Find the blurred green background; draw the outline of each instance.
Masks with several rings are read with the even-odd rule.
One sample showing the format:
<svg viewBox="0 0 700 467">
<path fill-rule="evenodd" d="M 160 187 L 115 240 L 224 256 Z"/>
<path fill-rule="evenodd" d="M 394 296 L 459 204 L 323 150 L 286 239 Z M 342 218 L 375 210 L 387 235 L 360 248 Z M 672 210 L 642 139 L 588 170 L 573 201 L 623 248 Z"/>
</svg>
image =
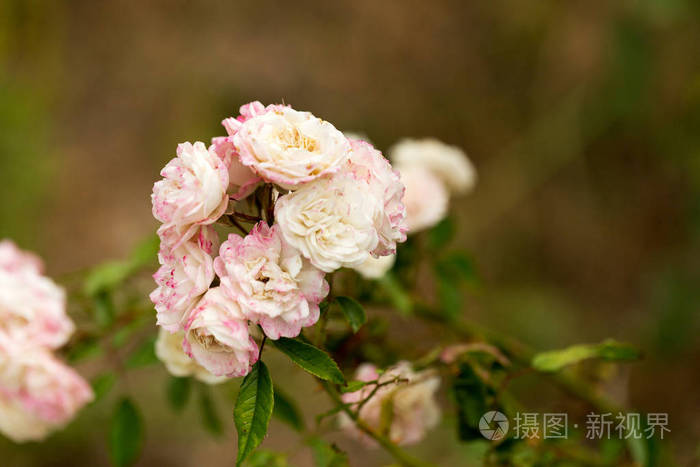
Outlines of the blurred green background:
<svg viewBox="0 0 700 467">
<path fill-rule="evenodd" d="M 619 398 L 643 411 L 669 412 L 673 460 L 688 466 L 698 457 L 700 433 L 700 309 L 700 3 L 691 0 L 583 1 L 386 1 L 284 2 L 166 1 L 128 2 L 1 0 L 0 11 L 0 234 L 42 254 L 52 275 L 59 276 L 109 258 L 121 257 L 157 226 L 150 213 L 150 188 L 179 141 L 204 140 L 224 132 L 219 122 L 248 101 L 284 102 L 322 117 L 343 130 L 363 132 L 383 151 L 402 137 L 433 136 L 466 149 L 481 176 L 474 194 L 451 202 L 459 228 L 457 243 L 472 252 L 484 285 L 468 300 L 467 317 L 515 335 L 540 350 L 612 337 L 634 343 L 644 350 L 645 360 L 625 367 L 617 388 Z M 201 433 L 196 420 L 176 418 L 156 401 L 148 414 L 147 446 L 140 465 L 230 465 L 236 443 L 232 428 L 218 442 Z M 0 456 L 15 465 L 73 465 L 77 455 L 89 466 L 106 463 L 102 433 L 89 427 L 103 422 L 100 414 L 83 415 L 74 428 L 53 437 L 42 449 L 0 442 Z M 445 455 L 455 437 L 448 425 L 415 450 L 448 465 L 471 465 L 470 446 Z M 306 406 L 324 397 L 295 390 L 298 377 L 282 364 L 277 373 Z M 144 397 L 157 399 L 162 389 L 150 384 L 159 368 L 136 375 L 130 386 L 144 384 Z M 349 445 L 369 465 L 382 465 L 386 457 Z M 295 439 L 276 424 L 271 438 L 292 447 Z M 548 408 L 548 393 L 532 394 L 533 403 Z M 231 403 L 222 388 L 221 412 L 230 413 Z M 300 454 L 296 461 L 303 466 L 309 459 Z"/>
</svg>

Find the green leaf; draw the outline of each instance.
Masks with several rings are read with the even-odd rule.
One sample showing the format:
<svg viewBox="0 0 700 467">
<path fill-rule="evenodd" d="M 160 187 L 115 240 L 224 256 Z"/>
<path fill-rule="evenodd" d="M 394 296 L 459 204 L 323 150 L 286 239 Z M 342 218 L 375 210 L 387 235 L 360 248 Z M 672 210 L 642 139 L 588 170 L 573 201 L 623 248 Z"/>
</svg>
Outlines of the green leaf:
<svg viewBox="0 0 700 467">
<path fill-rule="evenodd" d="M 236 466 L 240 465 L 262 441 L 267 432 L 274 405 L 274 393 L 269 371 L 263 362 L 259 360 L 253 367 L 251 372 L 244 378 L 237 398 L 234 410 L 234 419 L 238 435 L 238 452 Z"/>
<path fill-rule="evenodd" d="M 572 346 L 565 349 L 539 353 L 532 358 L 532 367 L 540 371 L 549 372 L 554 372 L 559 370 L 566 366 L 588 359 L 597 358 L 610 361 L 639 359 L 640 355 L 639 351 L 635 348 L 628 344 L 620 343 L 611 339 L 598 344 L 585 344 Z"/>
<path fill-rule="evenodd" d="M 133 269 L 139 269 L 155 262 L 160 246 L 160 238 L 156 235 L 150 235 L 135 247 L 130 256 L 129 260 Z"/>
<path fill-rule="evenodd" d="M 627 446 L 630 452 L 630 454 L 636 465 L 646 467 L 648 464 L 648 459 L 647 448 L 645 440 L 641 439 L 635 439 L 634 436 L 626 439 Z"/>
<path fill-rule="evenodd" d="M 112 372 L 105 372 L 94 377 L 91 382 L 92 390 L 93 388 L 94 398 L 93 403 L 98 401 L 105 395 L 106 395 L 116 382 L 116 375 Z"/>
<path fill-rule="evenodd" d="M 306 371 L 319 378 L 338 384 L 345 384 L 345 378 L 335 362 L 328 354 L 314 346 L 297 340 L 283 337 L 274 342 L 275 347 L 284 353 L 296 364 Z"/>
<path fill-rule="evenodd" d="M 94 295 L 94 308 L 95 320 L 97 324 L 102 330 L 112 325 L 115 319 L 116 313 L 111 294 L 106 291 L 102 291 Z"/>
<path fill-rule="evenodd" d="M 190 378 L 184 377 L 170 377 L 167 383 L 167 398 L 172 408 L 176 411 L 182 411 L 188 401 L 191 391 L 191 382 Z"/>
<path fill-rule="evenodd" d="M 113 290 L 141 268 L 155 261 L 159 246 L 158 236 L 154 235 L 149 237 L 135 248 L 128 260 L 118 260 L 105 262 L 93 268 L 88 274 L 85 280 L 83 288 L 86 295 L 93 296 Z"/>
<path fill-rule="evenodd" d="M 649 438 L 645 436 L 639 439 L 632 436 L 626 439 L 627 447 L 634 462 L 641 467 L 655 467 L 670 464 L 662 462 L 659 441 L 658 432 L 653 437 Z M 640 433 L 644 434 L 649 427 L 646 416 L 641 415 L 641 426 L 637 428 Z"/>
<path fill-rule="evenodd" d="M 339 305 L 342 311 L 355 333 L 366 323 L 367 317 L 364 308 L 355 300 L 349 297 L 341 296 L 335 298 L 335 300 Z"/>
<path fill-rule="evenodd" d="M 110 456 L 113 464 L 117 467 L 123 467 L 133 464 L 138 457 L 142 446 L 143 436 L 143 431 L 142 420 L 137 408 L 130 399 L 125 397 L 118 402 L 111 422 L 111 426 L 109 436 Z"/>
<path fill-rule="evenodd" d="M 298 431 L 303 431 L 304 425 L 303 417 L 294 403 L 294 402 L 280 392 L 279 390 L 275 389 L 274 392 L 274 404 L 273 415 L 280 419 L 282 421 L 288 424 L 294 429 Z"/>
<path fill-rule="evenodd" d="M 126 366 L 129 368 L 134 368 L 151 365 L 160 362 L 156 355 L 154 347 L 156 338 L 153 336 L 148 339 L 130 355 L 126 362 Z"/>
<path fill-rule="evenodd" d="M 346 383 L 346 385 L 340 387 L 340 391 L 343 393 L 350 393 L 355 392 L 361 389 L 367 385 L 373 383 L 370 381 L 364 381 L 354 380 Z"/>
<path fill-rule="evenodd" d="M 289 467 L 286 456 L 283 454 L 261 449 L 251 454 L 246 463 L 247 467 Z"/>
<path fill-rule="evenodd" d="M 95 296 L 101 293 L 109 291 L 113 289 L 120 284 L 131 274 L 132 268 L 130 262 L 122 261 L 108 261 L 93 268 L 85 279 L 84 288 L 85 293 L 90 296 Z"/>
<path fill-rule="evenodd" d="M 349 463 L 347 454 L 341 451 L 336 445 L 328 443 L 319 438 L 315 437 L 310 440 L 309 444 L 312 450 L 315 467 L 348 467 Z"/>
<path fill-rule="evenodd" d="M 202 418 L 202 423 L 206 430 L 215 436 L 220 436 L 223 432 L 223 428 L 221 420 L 218 415 L 215 405 L 209 393 L 208 387 L 204 387 L 204 388 L 200 395 L 200 406 Z"/>
</svg>

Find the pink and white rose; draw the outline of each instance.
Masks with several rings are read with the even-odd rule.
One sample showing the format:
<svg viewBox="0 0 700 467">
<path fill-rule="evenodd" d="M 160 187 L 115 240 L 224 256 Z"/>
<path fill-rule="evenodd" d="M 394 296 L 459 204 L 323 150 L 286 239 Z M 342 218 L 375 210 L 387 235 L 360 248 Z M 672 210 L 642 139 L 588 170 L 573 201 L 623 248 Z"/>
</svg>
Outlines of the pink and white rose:
<svg viewBox="0 0 700 467">
<path fill-rule="evenodd" d="M 421 372 L 415 372 L 407 361 L 401 361 L 380 374 L 373 364 L 361 364 L 354 378 L 361 381 L 376 381 L 381 384 L 397 381 L 381 387 L 360 409 L 359 418 L 371 428 L 379 429 L 382 422 L 382 409 L 385 404 L 392 404 L 392 418 L 388 434 L 389 440 L 400 445 L 415 444 L 424 438 L 428 430 L 436 426 L 440 418 L 440 410 L 435 399 L 435 395 L 440 385 L 440 378 L 428 370 Z M 370 384 L 358 391 L 342 395 L 344 403 L 357 405 L 368 397 L 375 388 L 375 384 Z M 345 414 L 341 414 L 340 423 L 342 428 L 351 435 L 360 439 L 370 445 L 374 445 L 373 441 L 361 433 L 356 427 L 354 421 Z"/>
<path fill-rule="evenodd" d="M 446 216 L 448 211 L 449 195 L 448 191 L 441 179 L 425 167 L 410 165 L 397 167 L 401 174 L 401 178 L 406 188 L 403 200 L 406 207 L 407 219 L 406 217 L 409 232 L 414 233 L 434 226 Z"/>
<path fill-rule="evenodd" d="M 214 267 L 221 280 L 221 287 L 231 298 L 237 302 L 246 318 L 262 327 L 266 335 L 272 339 L 283 337 L 296 337 L 304 327 L 313 325 L 319 318 L 319 304 L 328 293 L 329 287 L 324 278 L 324 273 L 311 265 L 307 259 L 303 258 L 299 251 L 283 240 L 278 223 L 271 228 L 264 222 L 259 222 L 245 238 L 230 233 L 228 240 L 221 245 L 219 257 L 215 260 Z"/>
<path fill-rule="evenodd" d="M 275 205 L 275 217 L 286 242 L 299 250 L 305 258 L 309 259 L 312 265 L 325 272 L 331 272 L 341 267 L 352 267 L 362 264 L 379 245 L 379 236 L 375 227 L 376 220 L 382 216 L 383 203 L 374 196 L 350 174 L 342 173 L 332 177 L 325 177 L 309 183 L 294 191 L 280 197 Z"/>
<path fill-rule="evenodd" d="M 36 348 L 29 350 L 16 343 L 1 339 L 0 344 L 0 431 L 14 442 L 38 441 L 43 439 L 53 431 L 61 428 L 67 424 L 83 406 L 93 399 L 92 390 L 84 379 L 72 369 L 56 359 L 48 350 Z"/>
<path fill-rule="evenodd" d="M 331 124 L 316 117 L 311 113 L 297 111 L 288 106 L 272 105 L 263 109 L 261 104 L 257 102 L 242 107 L 240 119 L 228 119 L 223 122 L 239 154 L 241 163 L 249 167 L 266 181 L 277 184 L 286 189 L 294 189 L 321 176 L 337 172 L 350 155 L 350 145 L 344 135 Z"/>
<path fill-rule="evenodd" d="M 379 237 L 379 244 L 372 254 L 376 256 L 390 255 L 396 253 L 396 242 L 404 242 L 406 238 L 407 227 L 406 220 L 406 210 L 402 200 L 404 195 L 405 187 L 401 182 L 399 172 L 392 169 L 391 165 L 387 159 L 368 142 L 357 140 L 351 140 L 352 154 L 344 170 L 352 174 L 358 182 L 364 184 L 363 189 L 379 200 L 382 205 L 382 209 L 377 211 L 377 217 L 375 221 L 375 227 Z"/>
<path fill-rule="evenodd" d="M 242 126 L 244 122 L 252 118 L 263 114 L 269 110 L 278 109 L 278 110 L 289 106 L 279 105 L 272 105 L 265 107 L 260 101 L 255 101 L 242 105 L 239 109 L 239 116 L 235 117 L 230 117 L 223 120 L 222 124 L 230 137 L 234 136 Z"/>
<path fill-rule="evenodd" d="M 5 239 L 0 242 L 0 269 L 10 272 L 32 272 L 40 275 L 43 271 L 43 263 L 39 257 L 33 253 L 20 250 L 12 241 Z"/>
<path fill-rule="evenodd" d="M 180 331 L 175 333 L 170 333 L 161 327 L 155 345 L 155 352 L 157 357 L 163 362 L 167 369 L 173 376 L 180 377 L 187 377 L 191 376 L 207 384 L 213 385 L 221 383 L 225 381 L 226 377 L 213 375 L 184 352 L 183 348 L 184 332 Z"/>
<path fill-rule="evenodd" d="M 255 190 L 263 180 L 249 168 L 241 163 L 238 155 L 233 144 L 228 137 L 214 137 L 212 141 L 211 149 L 223 160 L 227 163 L 228 167 L 229 189 L 232 198 L 237 201 L 243 199 L 255 191 Z"/>
<path fill-rule="evenodd" d="M 212 254 L 219 248 L 219 240 L 216 232 L 212 226 L 204 226 L 195 230 L 195 234 L 185 242 L 180 242 L 182 229 L 174 226 L 164 226 L 158 231 L 161 238 L 161 249 L 159 256 L 161 266 L 153 277 L 158 287 L 150 295 L 150 299 L 154 303 L 157 314 L 157 323 L 172 333 L 181 330 L 185 320 L 187 311 L 194 305 L 196 301 L 210 286 L 215 276 L 214 272 Z"/>
<path fill-rule="evenodd" d="M 42 268 L 41 261 L 32 254 L 21 251 L 11 242 L 7 240 L 0 243 L 0 334 L 21 343 L 26 346 L 37 347 L 57 348 L 65 344 L 74 330 L 74 325 L 66 313 L 65 292 L 49 278 L 39 274 Z"/>
<path fill-rule="evenodd" d="M 432 138 L 421 139 L 423 140 L 407 139 L 401 141 L 389 149 L 392 161 L 401 167 L 416 166 L 427 168 L 440 178 L 449 190 L 456 193 L 464 193 L 472 189 L 476 183 L 477 177 L 476 170 L 463 150 L 458 147 L 449 145 Z"/>
<path fill-rule="evenodd" d="M 162 179 L 154 184 L 152 196 L 153 214 L 156 219 L 168 226 L 184 227 L 181 240 L 185 240 L 194 233 L 197 225 L 207 225 L 216 221 L 225 211 L 228 205 L 228 196 L 227 192 L 229 181 L 228 164 L 212 149 L 207 149 L 203 142 L 186 143 L 178 145 L 177 156 L 168 163 L 161 172 Z"/>
<path fill-rule="evenodd" d="M 249 373 L 253 364 L 258 360 L 258 349 L 256 344 L 249 333 L 247 321 L 238 304 L 225 295 L 220 287 L 210 288 L 189 314 L 185 327 L 185 337 L 182 345 L 185 353 L 195 360 L 213 375 L 232 377 L 243 376 Z"/>
</svg>

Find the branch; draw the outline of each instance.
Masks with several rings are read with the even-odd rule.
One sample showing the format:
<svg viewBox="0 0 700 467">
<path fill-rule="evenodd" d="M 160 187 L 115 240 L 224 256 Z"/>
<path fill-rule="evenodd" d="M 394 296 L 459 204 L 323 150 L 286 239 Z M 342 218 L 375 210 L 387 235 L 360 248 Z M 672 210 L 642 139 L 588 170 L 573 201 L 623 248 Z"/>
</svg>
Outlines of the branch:
<svg viewBox="0 0 700 467">
<path fill-rule="evenodd" d="M 451 330 L 465 338 L 481 338 L 506 351 L 514 361 L 526 367 L 530 367 L 532 359 L 536 352 L 531 348 L 514 338 L 509 337 L 467 321 L 456 321 L 450 323 Z M 571 395 L 588 403 L 593 407 L 602 412 L 624 412 L 623 408 L 603 395 L 586 381 L 570 373 L 562 372 L 552 373 L 540 372 L 540 374 Z M 425 320 L 444 322 L 443 316 L 427 311 L 421 307 L 417 307 L 419 316 Z"/>
<path fill-rule="evenodd" d="M 431 464 L 415 458 L 407 453 L 402 449 L 386 437 L 376 432 L 363 422 L 355 412 L 350 409 L 348 405 L 343 402 L 341 397 L 337 390 L 330 383 L 320 380 L 319 381 L 322 387 L 340 410 L 347 414 L 354 422 L 358 429 L 373 439 L 398 461 L 402 465 L 408 467 L 435 467 Z"/>
<path fill-rule="evenodd" d="M 404 378 L 397 377 L 393 379 L 379 384 L 377 379 L 376 382 L 368 384 L 374 384 L 374 387 L 367 397 L 366 397 L 359 403 L 355 409 L 355 413 L 359 416 L 361 410 L 367 402 L 375 396 L 379 389 L 385 386 L 396 384 L 400 382 L 405 383 L 410 382 Z"/>
<path fill-rule="evenodd" d="M 263 219 L 257 216 L 250 215 L 234 211 L 233 213 L 229 215 L 239 219 L 245 222 L 255 224 L 263 220 Z"/>
</svg>

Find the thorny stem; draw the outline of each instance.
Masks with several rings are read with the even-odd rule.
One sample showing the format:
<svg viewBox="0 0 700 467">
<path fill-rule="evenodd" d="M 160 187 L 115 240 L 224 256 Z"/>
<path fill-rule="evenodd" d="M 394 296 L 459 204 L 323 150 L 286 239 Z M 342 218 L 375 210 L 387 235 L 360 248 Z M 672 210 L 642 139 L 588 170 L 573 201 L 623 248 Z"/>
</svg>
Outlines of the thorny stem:
<svg viewBox="0 0 700 467">
<path fill-rule="evenodd" d="M 274 223 L 275 194 L 275 190 L 273 186 L 269 185 L 267 189 L 268 193 L 267 204 L 267 209 L 266 213 L 267 221 L 269 225 L 273 225 Z"/>
<path fill-rule="evenodd" d="M 230 219 L 232 223 L 244 236 L 247 235 L 247 231 L 245 229 L 235 218 L 231 217 Z"/>
<path fill-rule="evenodd" d="M 258 360 L 260 360 L 262 355 L 263 350 L 267 339 L 267 335 L 263 335 L 263 339 L 262 339 L 260 347 L 258 356 Z"/>
<path fill-rule="evenodd" d="M 321 347 L 325 341 L 326 335 L 326 328 L 328 321 L 329 310 L 330 306 L 334 299 L 333 294 L 333 285 L 335 274 L 333 273 L 326 276 L 329 287 L 329 291 L 325 301 L 329 305 L 321 315 L 318 321 L 316 328 L 315 338 L 314 339 L 315 345 Z"/>
<path fill-rule="evenodd" d="M 389 381 L 386 381 L 382 383 L 376 382 L 374 387 L 368 396 L 363 399 L 357 406 L 355 409 L 355 413 L 359 416 L 360 412 L 362 408 L 368 401 L 374 397 L 380 388 L 388 385 L 402 383 L 406 383 L 410 382 L 406 379 L 397 377 Z"/>
<path fill-rule="evenodd" d="M 241 220 L 245 222 L 252 223 L 254 224 L 259 222 L 264 219 L 257 216 L 253 216 L 235 211 L 229 216 L 232 216 Z"/>
<path fill-rule="evenodd" d="M 220 218 L 218 222 L 224 225 L 236 227 L 244 236 L 248 233 L 246 229 L 231 215 L 225 215 Z"/>
<path fill-rule="evenodd" d="M 397 461 L 402 465 L 406 467 L 434 467 L 433 464 L 417 459 L 406 452 L 386 437 L 374 431 L 360 419 L 356 413 L 350 409 L 348 405 L 343 402 L 341 397 L 337 390 L 330 383 L 319 380 L 323 389 L 330 397 L 337 406 L 353 420 L 358 429 L 374 440 L 386 450 Z"/>
</svg>

